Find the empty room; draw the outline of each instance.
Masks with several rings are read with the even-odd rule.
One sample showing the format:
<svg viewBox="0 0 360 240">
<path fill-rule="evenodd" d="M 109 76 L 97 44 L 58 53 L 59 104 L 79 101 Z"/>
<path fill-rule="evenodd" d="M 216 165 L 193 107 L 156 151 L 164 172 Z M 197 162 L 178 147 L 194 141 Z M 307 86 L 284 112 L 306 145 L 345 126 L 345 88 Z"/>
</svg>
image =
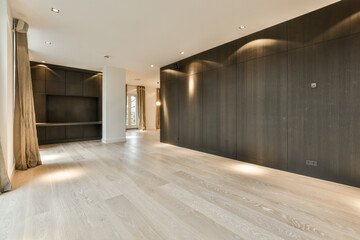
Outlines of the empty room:
<svg viewBox="0 0 360 240">
<path fill-rule="evenodd" d="M 360 0 L 157 0 L 0 0 L 0 240 L 113 240 L 117 239 L 132 240 L 229 240 L 233 239 L 360 240 Z"/>
</svg>

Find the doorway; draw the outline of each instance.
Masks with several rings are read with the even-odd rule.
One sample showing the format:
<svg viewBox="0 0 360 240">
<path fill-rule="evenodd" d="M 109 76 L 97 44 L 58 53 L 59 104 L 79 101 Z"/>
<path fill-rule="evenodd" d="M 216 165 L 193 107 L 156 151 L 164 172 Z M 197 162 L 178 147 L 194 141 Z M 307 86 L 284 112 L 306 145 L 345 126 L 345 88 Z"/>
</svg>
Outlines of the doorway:
<svg viewBox="0 0 360 240">
<path fill-rule="evenodd" d="M 126 127 L 127 129 L 131 129 L 138 128 L 137 109 L 137 98 L 136 94 L 130 93 L 127 94 L 126 114 Z"/>
</svg>

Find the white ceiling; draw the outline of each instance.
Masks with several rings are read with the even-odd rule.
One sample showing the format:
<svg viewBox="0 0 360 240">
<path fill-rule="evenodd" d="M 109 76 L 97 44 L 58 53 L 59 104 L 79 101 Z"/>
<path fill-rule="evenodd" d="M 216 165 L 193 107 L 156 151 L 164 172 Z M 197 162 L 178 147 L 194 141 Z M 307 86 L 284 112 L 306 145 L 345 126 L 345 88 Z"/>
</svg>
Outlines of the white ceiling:
<svg viewBox="0 0 360 240">
<path fill-rule="evenodd" d="M 127 69 L 127 82 L 131 84 L 153 86 L 159 81 L 159 68 L 165 65 L 271 26 L 285 21 L 330 4 L 339 0 L 176 0 L 39 0 L 9 0 L 14 17 L 22 19 L 29 23 L 30 27 L 28 34 L 31 60 L 38 61 L 44 60 L 49 63 L 88 69 L 101 70 L 106 64 Z M 53 7 L 61 10 L 59 14 L 49 11 Z M 246 25 L 246 30 L 239 30 L 239 25 Z M 110 55 L 111 59 L 104 59 L 103 55 Z M 44 41 L 51 41 L 52 45 L 46 45 Z M 140 81 L 133 80 L 140 77 Z M 181 55 L 182 50 L 185 54 Z M 151 68 L 152 63 L 155 67 Z"/>
</svg>

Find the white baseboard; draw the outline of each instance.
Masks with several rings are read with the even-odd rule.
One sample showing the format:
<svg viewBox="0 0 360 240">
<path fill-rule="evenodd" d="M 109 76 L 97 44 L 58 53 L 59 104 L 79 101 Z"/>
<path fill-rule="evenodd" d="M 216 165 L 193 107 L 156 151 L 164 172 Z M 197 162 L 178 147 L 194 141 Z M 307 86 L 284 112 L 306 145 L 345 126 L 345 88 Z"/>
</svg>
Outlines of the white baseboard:
<svg viewBox="0 0 360 240">
<path fill-rule="evenodd" d="M 122 138 L 121 138 L 105 139 L 103 137 L 102 141 L 104 144 L 115 143 L 126 142 L 126 137 Z"/>
</svg>

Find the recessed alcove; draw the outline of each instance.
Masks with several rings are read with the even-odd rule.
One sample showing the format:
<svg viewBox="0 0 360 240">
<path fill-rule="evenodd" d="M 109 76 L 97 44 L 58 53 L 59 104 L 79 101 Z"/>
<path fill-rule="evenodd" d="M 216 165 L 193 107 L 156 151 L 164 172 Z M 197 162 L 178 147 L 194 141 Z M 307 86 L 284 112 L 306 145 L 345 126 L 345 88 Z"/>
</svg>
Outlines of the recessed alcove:
<svg viewBox="0 0 360 240">
<path fill-rule="evenodd" d="M 46 144 L 95 139 L 100 139 L 102 135 L 102 110 L 101 106 L 102 102 L 102 74 L 98 72 L 40 63 L 35 62 L 31 62 L 31 67 L 33 86 L 35 111 L 39 144 Z"/>
</svg>

